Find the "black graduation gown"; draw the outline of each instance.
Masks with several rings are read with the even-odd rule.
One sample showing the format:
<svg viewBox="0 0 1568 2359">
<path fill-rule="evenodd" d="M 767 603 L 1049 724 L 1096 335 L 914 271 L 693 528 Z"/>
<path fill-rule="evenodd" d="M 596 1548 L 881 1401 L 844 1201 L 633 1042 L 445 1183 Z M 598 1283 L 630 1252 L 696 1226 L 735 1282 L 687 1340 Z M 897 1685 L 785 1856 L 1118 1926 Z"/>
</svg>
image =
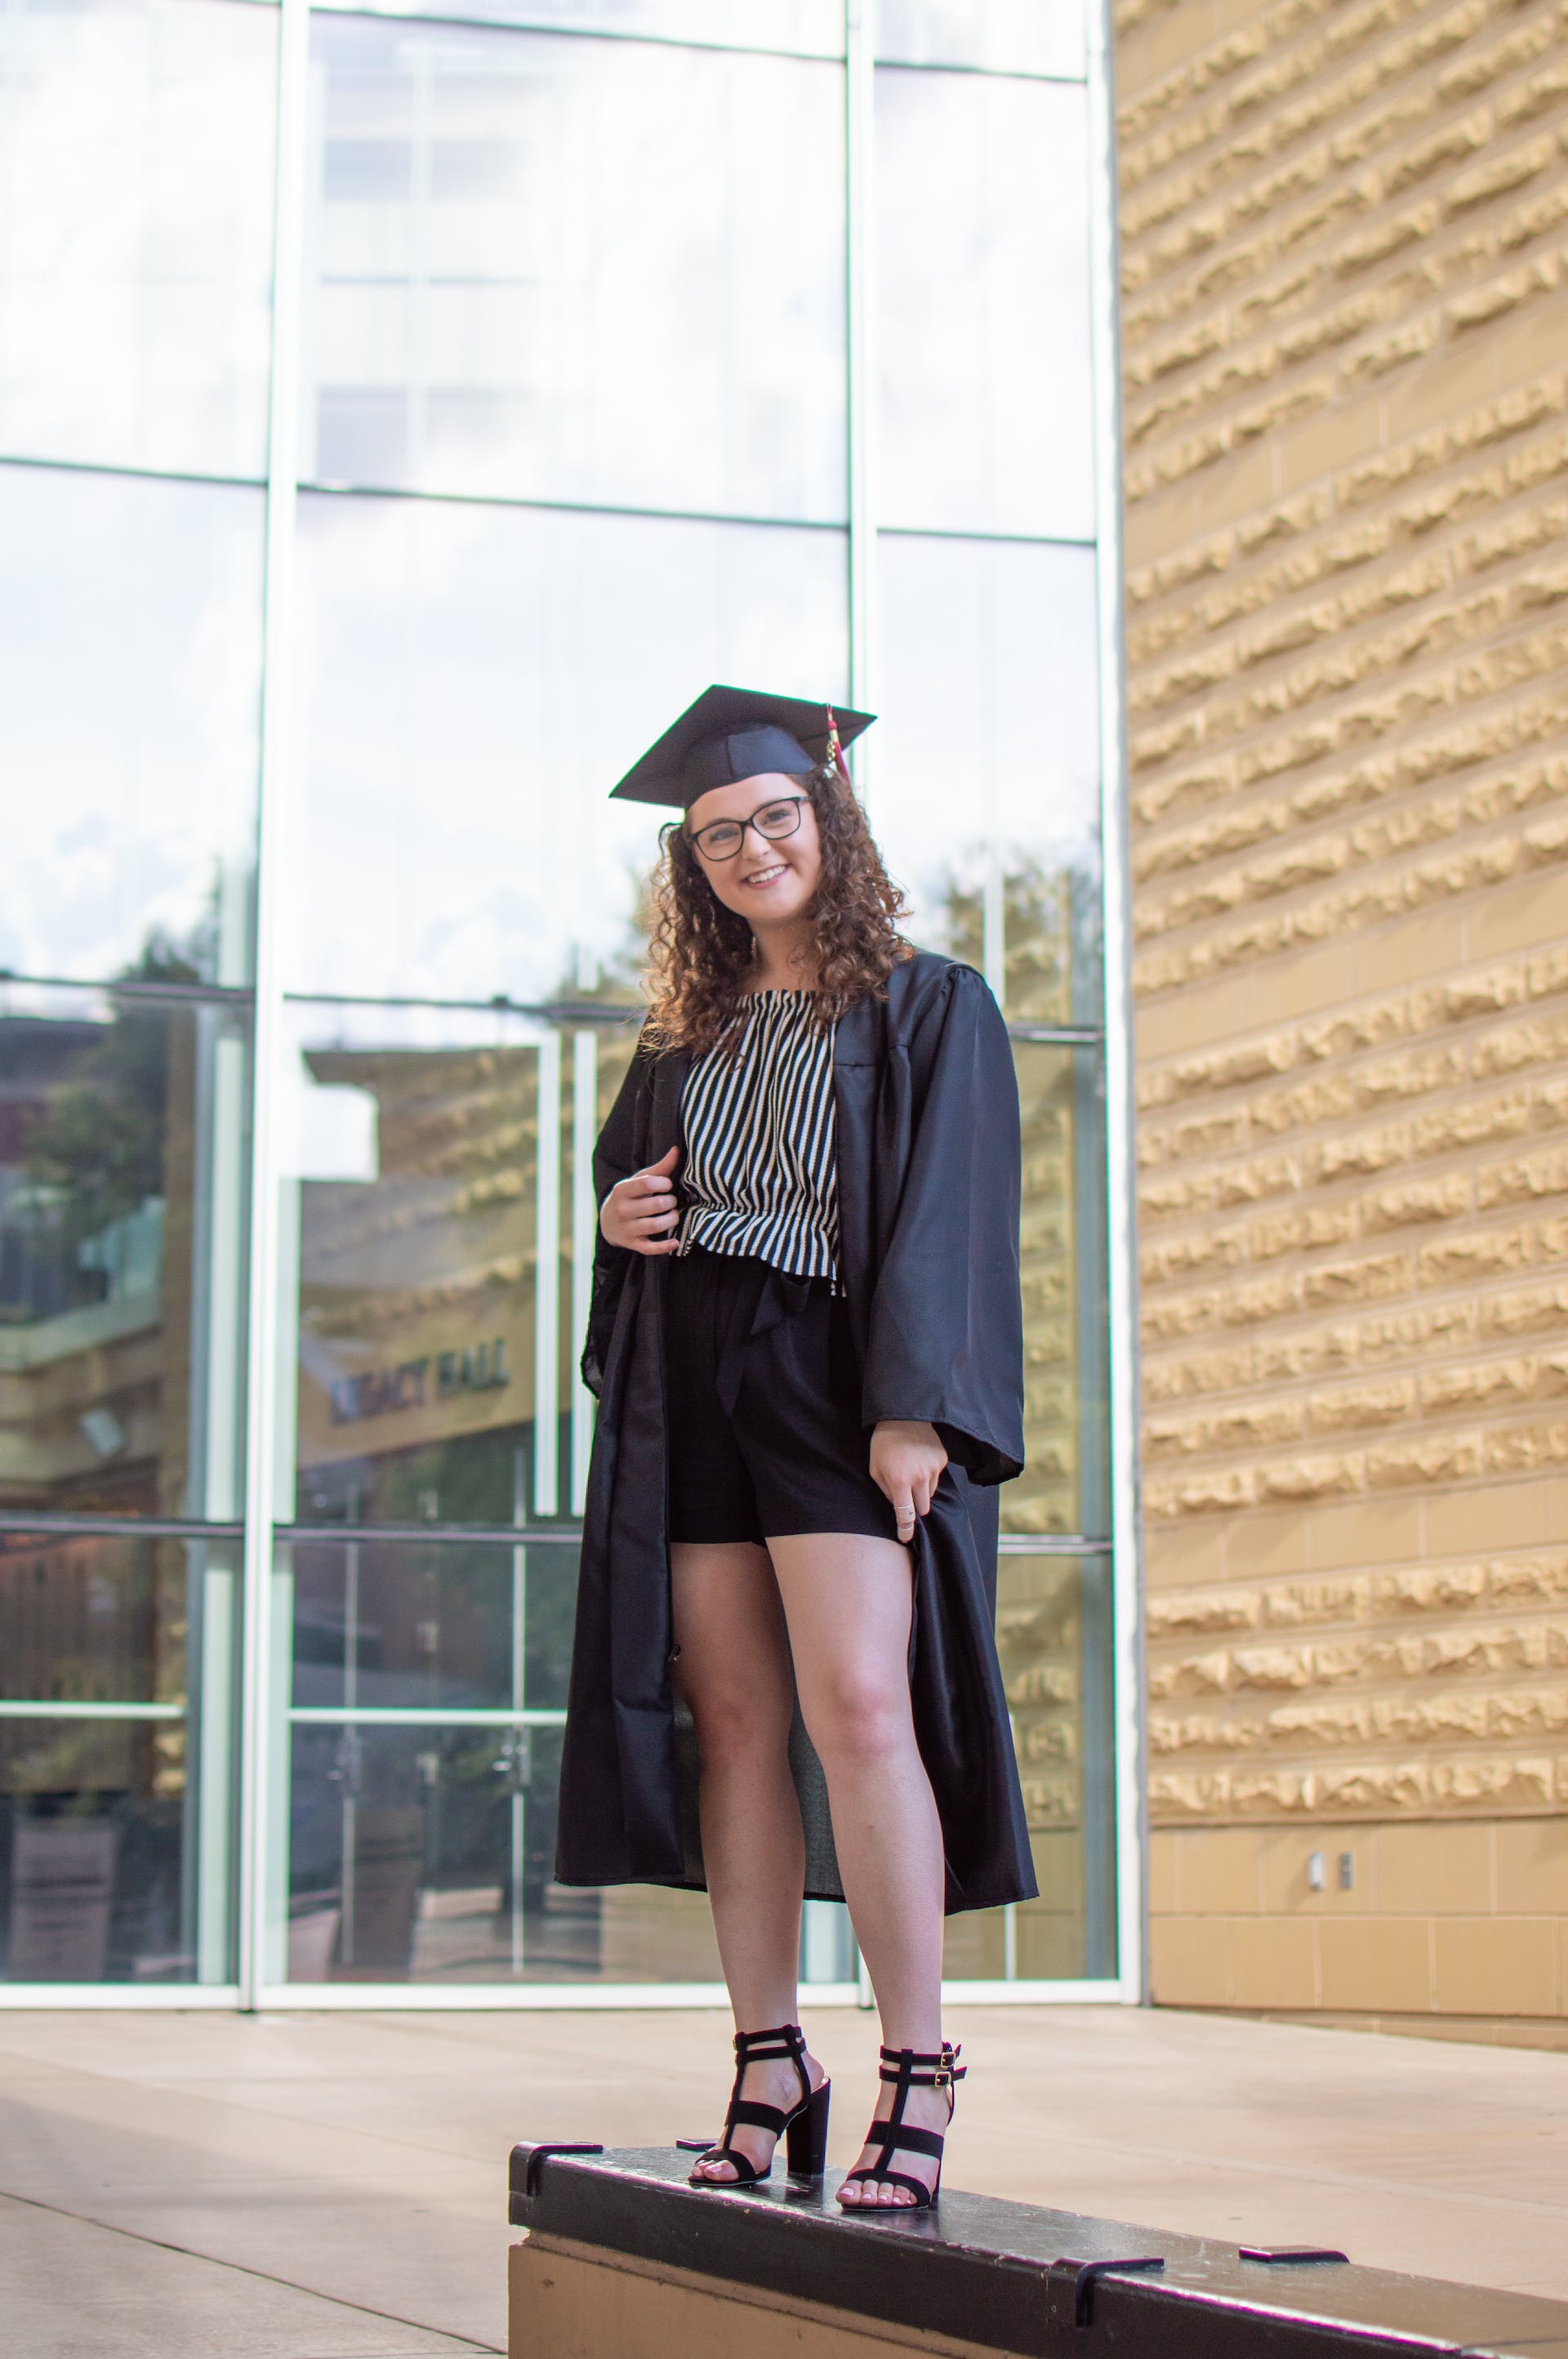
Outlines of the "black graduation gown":
<svg viewBox="0 0 1568 2359">
<path fill-rule="evenodd" d="M 990 991 L 974 969 L 924 952 L 893 970 L 885 996 L 851 1005 L 835 1028 L 834 1077 L 842 1283 L 861 1361 L 864 1427 L 887 1419 L 929 1420 L 950 1455 L 929 1516 L 916 1524 L 910 1674 L 917 1736 L 943 1825 L 949 1913 L 1034 1897 L 1036 1887 L 994 1636 L 998 1484 L 1022 1470 L 1022 1348 L 1018 1245 L 1021 1150 L 1016 1079 L 1006 1029 Z M 583 1376 L 600 1404 L 589 1484 L 560 1787 L 557 1875 L 565 1884 L 647 1883 L 702 1886 L 690 1723 L 673 1697 L 671 1604 L 666 1537 L 663 1347 L 664 1261 L 610 1246 L 600 1237 Z M 679 1108 L 690 1055 L 637 1053 L 601 1135 L 594 1161 L 597 1197 L 680 1143 Z M 807 1895 L 841 1898 L 821 1772 L 797 1716 L 792 1756 L 807 1833 Z"/>
</svg>

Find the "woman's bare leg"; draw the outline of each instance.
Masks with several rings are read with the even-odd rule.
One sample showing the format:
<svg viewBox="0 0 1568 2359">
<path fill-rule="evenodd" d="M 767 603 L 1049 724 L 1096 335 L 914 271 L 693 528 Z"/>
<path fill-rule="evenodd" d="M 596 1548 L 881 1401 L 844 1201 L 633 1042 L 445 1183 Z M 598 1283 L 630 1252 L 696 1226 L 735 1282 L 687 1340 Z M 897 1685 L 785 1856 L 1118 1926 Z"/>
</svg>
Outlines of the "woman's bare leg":
<svg viewBox="0 0 1568 2359">
<path fill-rule="evenodd" d="M 915 1738 L 907 1670 L 913 1583 L 907 1549 L 894 1541 L 834 1533 L 772 1539 L 769 1545 L 784 1604 L 803 1715 L 826 1773 L 839 1866 L 856 1934 L 876 1995 L 885 2045 L 934 2053 L 941 2043 L 940 1990 L 945 1886 L 943 1841 L 935 1804 Z M 914 2090 L 906 2103 L 910 2124 L 940 2131 L 949 2118 L 946 2092 Z M 913 2201 L 905 2191 L 885 2186 L 878 2190 L 848 2189 L 845 2200 L 896 2204 Z M 931 2184 L 937 2167 L 933 2159 L 903 2154 L 892 2166 Z M 883 2084 L 875 2111 L 885 2119 L 892 2093 Z"/>
<path fill-rule="evenodd" d="M 726 1545 L 676 1544 L 671 1550 L 677 1685 L 693 1712 L 701 1762 L 700 1810 L 704 1858 L 718 1944 L 737 2029 L 754 2031 L 796 2021 L 796 1982 L 805 1865 L 804 1834 L 787 1756 L 794 1691 L 788 1642 L 775 1575 L 765 1549 L 737 1542 Z M 788 2109 L 799 2102 L 799 2078 L 787 2060 L 751 2065 L 742 2090 L 747 2098 Z M 758 2166 L 767 2162 L 773 2143 L 766 2132 L 741 2125 L 733 2144 Z M 708 2165 L 705 2174 L 722 2183 L 737 2176 L 731 2164 Z M 813 2062 L 813 2085 L 825 2076 Z"/>
</svg>

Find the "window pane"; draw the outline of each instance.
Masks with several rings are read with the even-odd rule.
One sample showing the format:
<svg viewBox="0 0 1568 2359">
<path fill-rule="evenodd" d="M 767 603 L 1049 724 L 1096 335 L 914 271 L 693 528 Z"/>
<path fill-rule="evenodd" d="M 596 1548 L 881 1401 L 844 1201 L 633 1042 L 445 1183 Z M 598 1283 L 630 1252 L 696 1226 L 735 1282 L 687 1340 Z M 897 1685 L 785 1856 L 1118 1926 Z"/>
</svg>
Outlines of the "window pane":
<svg viewBox="0 0 1568 2359">
<path fill-rule="evenodd" d="M 1000 1493 L 1002 1528 L 1009 1533 L 1105 1536 L 1109 1530 L 1107 1348 L 1108 1310 L 1104 1213 L 1105 1147 L 1102 1060 L 1096 1049 L 1066 1049 L 1021 1041 L 1014 1043 L 1023 1145 L 1021 1269 L 1024 1310 L 1026 1471 Z"/>
<path fill-rule="evenodd" d="M 0 449 L 15 454 L 257 476 L 265 471 L 278 19 L 272 11 L 203 0 L 14 0 L 0 20 Z"/>
<path fill-rule="evenodd" d="M 1086 538 L 1094 533 L 1086 103 L 1083 90 L 1054 83 L 881 68 L 877 74 L 881 515 L 891 525 Z"/>
<path fill-rule="evenodd" d="M 981 967 L 1013 1018 L 1097 1023 L 1102 1016 L 1099 919 L 1099 765 L 1095 555 L 1089 549 L 886 535 L 879 541 L 882 719 L 868 742 L 872 821 L 892 874 L 912 896 L 914 937 Z"/>
<path fill-rule="evenodd" d="M 280 1093 L 285 1167 L 293 1188 L 285 1225 L 286 1297 L 297 1299 L 297 1337 L 285 1337 L 284 1361 L 298 1356 L 293 1474 L 282 1469 L 278 1511 L 307 1525 L 535 1525 L 568 1513 L 582 1494 L 593 1421 L 577 1375 L 596 1222 L 589 1155 L 633 1052 L 635 1024 L 575 1025 L 568 1031 L 484 1011 L 297 1008 Z M 337 1558 L 301 1560 L 300 1582 L 340 1581 Z M 400 1694 L 383 1701 L 473 1703 L 496 1698 Z M 547 1684 L 564 1670 L 551 1657 L 530 1675 Z M 474 1559 L 487 1582 L 500 1560 Z M 528 1701 L 556 1701 L 531 1687 Z"/>
<path fill-rule="evenodd" d="M 843 70 L 823 62 L 543 35 L 430 28 L 325 16 L 314 26 L 321 130 L 313 160 L 312 292 L 301 465 L 308 480 L 838 521 L 845 515 Z"/>
<path fill-rule="evenodd" d="M 0 1508 L 227 1519 L 240 1513 L 242 1322 L 248 1023 L 232 1007 L 0 984 Z"/>
<path fill-rule="evenodd" d="M 631 977 L 640 960 L 633 923 L 661 814 L 646 806 L 610 803 L 608 790 L 638 755 L 710 680 L 753 682 L 788 693 L 842 695 L 847 665 L 845 548 L 838 533 L 317 495 L 303 501 L 300 612 L 307 770 L 287 973 L 297 990 L 532 1000 L 577 995 L 601 968 Z"/>
<path fill-rule="evenodd" d="M 523 1559 L 516 1571 L 526 1581 L 526 1551 L 487 1543 L 406 1545 L 357 1538 L 294 1545 L 294 1702 L 299 1706 L 438 1709 L 502 1708 L 512 1702 L 514 1553 Z"/>
<path fill-rule="evenodd" d="M 239 1596 L 238 1544 L 0 1534 L 0 1978 L 15 1983 L 222 1982 L 231 1979 L 235 1640 Z"/>
<path fill-rule="evenodd" d="M 1082 78 L 1086 71 L 1083 0 L 878 0 L 876 40 L 879 59 L 892 63 L 978 68 L 996 71 Z"/>
<path fill-rule="evenodd" d="M 998 1636 L 1040 1894 L 1034 1902 L 948 1919 L 943 1971 L 950 1978 L 1101 1979 L 1116 1973 L 1116 1920 L 1111 1562 L 1108 1554 L 1077 1560 L 1006 1553 L 1000 1561 Z"/>
<path fill-rule="evenodd" d="M 741 10 L 730 0 L 376 0 L 375 13 L 438 17 L 446 16 L 558 26 L 586 32 L 651 36 L 743 49 L 774 49 L 816 56 L 842 56 L 844 48 L 843 0 L 747 0 Z M 319 5 L 347 5 L 347 0 L 319 0 Z"/>
<path fill-rule="evenodd" d="M 279 1910 L 276 1970 L 295 1982 L 716 1981 L 719 1972 L 706 1899 L 687 1892 L 569 1890 L 553 1881 L 562 1722 L 577 1581 L 576 1537 L 558 1539 L 296 1542 L 279 1587 L 293 1597 L 294 1667 L 289 1733 L 292 1799 L 287 1899 Z M 451 1715 L 438 1723 L 411 1716 L 438 1709 Z"/>
<path fill-rule="evenodd" d="M 0 773 L 6 780 L 6 857 L 0 864 L 0 965 L 20 974 L 106 977 L 125 972 L 154 944 L 207 978 L 237 983 L 246 974 L 258 756 L 264 503 L 259 492 L 0 465 Z"/>
</svg>

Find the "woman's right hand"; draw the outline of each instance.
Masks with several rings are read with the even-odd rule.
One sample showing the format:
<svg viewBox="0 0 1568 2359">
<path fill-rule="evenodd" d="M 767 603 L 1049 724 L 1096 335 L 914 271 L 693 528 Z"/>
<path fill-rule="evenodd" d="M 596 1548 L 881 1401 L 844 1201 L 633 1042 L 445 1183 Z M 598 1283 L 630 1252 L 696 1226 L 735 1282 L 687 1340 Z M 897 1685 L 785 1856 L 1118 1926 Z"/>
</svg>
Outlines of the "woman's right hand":
<svg viewBox="0 0 1568 2359">
<path fill-rule="evenodd" d="M 648 1256 L 667 1255 L 676 1250 L 678 1240 L 673 1233 L 678 1220 L 672 1176 L 679 1151 L 673 1147 L 661 1160 L 618 1183 L 608 1194 L 600 1211 L 600 1227 L 606 1240 L 613 1245 Z"/>
</svg>

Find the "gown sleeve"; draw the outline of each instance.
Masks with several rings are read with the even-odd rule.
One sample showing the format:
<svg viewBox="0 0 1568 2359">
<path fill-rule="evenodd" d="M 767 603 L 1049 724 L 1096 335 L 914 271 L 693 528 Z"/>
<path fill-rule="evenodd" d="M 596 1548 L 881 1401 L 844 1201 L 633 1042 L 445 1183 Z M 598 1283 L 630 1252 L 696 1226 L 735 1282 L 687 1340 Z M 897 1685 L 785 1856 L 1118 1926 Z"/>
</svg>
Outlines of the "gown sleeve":
<svg viewBox="0 0 1568 2359">
<path fill-rule="evenodd" d="M 905 1138 L 895 1200 L 883 1209 L 881 1245 L 870 1309 L 862 1407 L 865 1426 L 888 1419 L 925 1420 L 936 1428 L 949 1456 L 976 1484 L 993 1484 L 1013 1478 L 1022 1469 L 1022 1332 L 1019 1255 L 1021 1149 L 1017 1083 L 1009 1036 L 992 994 L 973 969 L 954 965 L 895 1058 L 907 1058 L 907 1074 L 892 1077 L 906 1095 Z"/>
<path fill-rule="evenodd" d="M 592 1162 L 596 1207 L 600 1207 L 612 1188 L 643 1165 L 651 1093 L 651 1060 L 640 1045 L 631 1062 L 596 1145 Z M 634 1257 L 627 1249 L 611 1245 L 597 1225 L 589 1320 L 580 1364 L 583 1384 L 596 1398 L 601 1394 L 611 1337 L 626 1274 Z"/>
</svg>

